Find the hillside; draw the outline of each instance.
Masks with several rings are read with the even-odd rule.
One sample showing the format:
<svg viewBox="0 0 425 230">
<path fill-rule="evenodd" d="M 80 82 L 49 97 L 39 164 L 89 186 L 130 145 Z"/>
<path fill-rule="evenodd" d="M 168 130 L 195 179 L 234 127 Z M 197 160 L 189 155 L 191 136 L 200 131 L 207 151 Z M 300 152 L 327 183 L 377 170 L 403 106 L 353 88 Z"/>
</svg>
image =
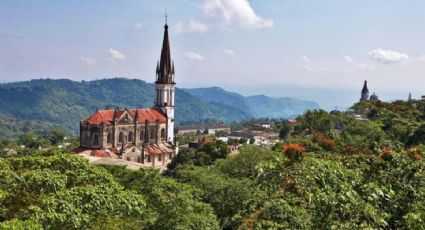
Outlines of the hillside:
<svg viewBox="0 0 425 230">
<path fill-rule="evenodd" d="M 0 115 L 7 117 L 9 129 L 14 126 L 12 122 L 16 123 L 16 134 L 24 130 L 20 129 L 22 121 L 28 121 L 26 129 L 39 132 L 44 131 L 37 128 L 40 122 L 44 122 L 49 123 L 49 126 L 56 125 L 62 127 L 67 131 L 74 134 L 77 133 L 79 121 L 87 117 L 98 108 L 103 108 L 107 106 L 124 108 L 145 107 L 152 107 L 154 91 L 153 85 L 140 80 L 134 80 L 117 78 L 103 80 L 78 82 L 64 79 L 60 80 L 42 79 L 16 83 L 0 84 Z M 213 102 L 209 103 L 200 100 L 188 93 L 177 88 L 176 93 L 176 121 L 180 123 L 188 123 L 201 122 L 206 120 L 231 122 L 249 118 L 250 114 L 236 108 L 218 103 Z"/>
<path fill-rule="evenodd" d="M 210 102 L 215 102 L 238 108 L 248 113 L 255 118 L 269 117 L 270 118 L 286 118 L 295 116 L 303 113 L 307 110 L 320 108 L 316 102 L 285 97 L 274 98 L 263 95 L 258 95 L 245 97 L 237 93 L 225 91 L 224 89 L 217 87 L 212 87 L 208 88 L 182 89 L 185 91 L 203 100 Z"/>
</svg>

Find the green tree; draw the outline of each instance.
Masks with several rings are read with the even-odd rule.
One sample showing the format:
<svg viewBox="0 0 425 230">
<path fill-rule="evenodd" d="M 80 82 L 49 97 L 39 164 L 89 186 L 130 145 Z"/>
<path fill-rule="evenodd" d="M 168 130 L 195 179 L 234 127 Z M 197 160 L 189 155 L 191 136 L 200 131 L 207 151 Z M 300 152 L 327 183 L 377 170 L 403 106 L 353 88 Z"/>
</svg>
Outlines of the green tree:
<svg viewBox="0 0 425 230">
<path fill-rule="evenodd" d="M 289 136 L 292 130 L 292 128 L 290 124 L 286 121 L 283 121 L 281 127 L 279 131 L 279 137 L 282 139 L 284 139 Z"/>
<path fill-rule="evenodd" d="M 52 130 L 49 135 L 48 137 L 52 145 L 58 145 L 58 144 L 63 142 L 65 135 L 65 134 L 61 129 L 55 128 L 57 129 Z"/>
</svg>

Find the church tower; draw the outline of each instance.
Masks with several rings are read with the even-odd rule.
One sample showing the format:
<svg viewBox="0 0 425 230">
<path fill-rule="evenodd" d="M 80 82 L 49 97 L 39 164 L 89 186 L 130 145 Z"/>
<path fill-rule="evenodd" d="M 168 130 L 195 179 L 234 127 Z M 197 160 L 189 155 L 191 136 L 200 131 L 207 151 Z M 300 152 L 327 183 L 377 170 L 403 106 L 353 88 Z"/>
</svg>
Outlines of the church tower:
<svg viewBox="0 0 425 230">
<path fill-rule="evenodd" d="M 160 60 L 157 64 L 156 73 L 155 89 L 156 95 L 155 104 L 155 108 L 161 111 L 167 118 L 167 129 L 166 134 L 167 138 L 167 142 L 174 142 L 174 113 L 175 91 L 175 87 L 174 74 L 175 76 L 174 64 L 171 60 L 170 46 L 169 41 L 167 19 L 164 28 L 164 34 Z"/>
<path fill-rule="evenodd" d="M 364 85 L 362 90 L 361 95 L 360 101 L 365 101 L 369 99 L 369 91 L 367 85 L 367 81 L 364 81 Z"/>
</svg>

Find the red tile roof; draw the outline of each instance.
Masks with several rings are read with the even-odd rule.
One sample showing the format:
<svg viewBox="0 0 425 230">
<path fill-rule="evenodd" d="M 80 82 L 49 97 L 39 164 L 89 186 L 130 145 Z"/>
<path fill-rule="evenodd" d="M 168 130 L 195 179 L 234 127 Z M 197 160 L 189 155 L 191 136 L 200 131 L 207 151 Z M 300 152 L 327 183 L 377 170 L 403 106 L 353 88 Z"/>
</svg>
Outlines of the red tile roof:
<svg viewBox="0 0 425 230">
<path fill-rule="evenodd" d="M 139 119 L 139 123 L 143 123 L 147 120 L 150 123 L 156 122 L 157 120 L 162 123 L 166 122 L 166 118 L 162 113 L 155 109 L 130 109 L 128 110 L 118 110 L 117 113 L 118 118 L 119 118 L 127 111 L 130 116 L 134 118 L 136 114 L 137 111 L 138 113 Z M 90 117 L 84 120 L 84 122 L 88 122 L 94 125 L 99 125 L 102 123 L 108 124 L 112 124 L 115 112 L 115 110 L 110 109 L 108 110 L 100 110 L 91 115 Z"/>
<path fill-rule="evenodd" d="M 158 154 L 167 153 L 174 153 L 175 151 L 170 145 L 163 143 L 165 144 L 149 144 L 147 145 L 145 150 L 149 153 L 154 155 Z"/>
</svg>

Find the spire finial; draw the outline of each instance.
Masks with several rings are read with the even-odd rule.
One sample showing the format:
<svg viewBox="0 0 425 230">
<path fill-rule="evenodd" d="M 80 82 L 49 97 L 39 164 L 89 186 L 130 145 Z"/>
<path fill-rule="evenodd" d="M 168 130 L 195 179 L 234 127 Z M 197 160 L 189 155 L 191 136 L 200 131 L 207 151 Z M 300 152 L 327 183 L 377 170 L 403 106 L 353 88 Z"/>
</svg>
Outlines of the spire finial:
<svg viewBox="0 0 425 230">
<path fill-rule="evenodd" d="M 167 10 L 165 7 L 165 25 L 169 24 L 168 23 L 168 17 Z"/>
</svg>

